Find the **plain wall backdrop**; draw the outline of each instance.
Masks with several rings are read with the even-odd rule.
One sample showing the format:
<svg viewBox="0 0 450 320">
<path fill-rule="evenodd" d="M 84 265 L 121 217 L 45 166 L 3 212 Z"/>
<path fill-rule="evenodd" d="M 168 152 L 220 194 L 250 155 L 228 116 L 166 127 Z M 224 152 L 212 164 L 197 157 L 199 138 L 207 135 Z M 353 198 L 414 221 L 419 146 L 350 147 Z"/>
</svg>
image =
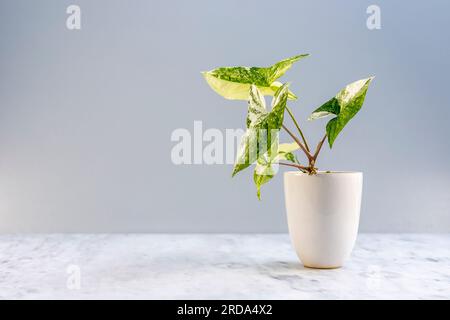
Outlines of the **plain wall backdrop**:
<svg viewBox="0 0 450 320">
<path fill-rule="evenodd" d="M 192 133 L 194 120 L 202 120 L 204 128 L 241 128 L 245 125 L 246 101 L 227 101 L 213 92 L 199 73 L 219 66 L 234 65 L 264 66 L 299 53 L 311 53 L 310 57 L 295 64 L 281 80 L 292 82 L 291 89 L 301 97 L 291 105 L 312 142 L 322 135 L 326 121 L 306 123 L 308 114 L 353 80 L 375 75 L 363 108 L 338 137 L 332 151 L 325 147 L 318 164 L 320 168 L 332 170 L 356 170 L 364 172 L 364 190 L 360 230 L 366 232 L 450 232 L 450 152 L 449 143 L 450 97 L 449 93 L 450 45 L 448 40 L 450 1 L 251 1 L 233 0 L 112 1 L 0 0 L 0 232 L 287 232 L 281 174 L 262 189 L 262 201 L 257 200 L 250 169 L 231 180 L 232 165 L 204 165 L 176 166 L 171 161 L 171 133 L 178 128 L 188 128 Z M 66 27 L 66 8 L 72 4 L 81 6 L 81 30 L 70 31 Z M 366 27 L 367 7 L 372 4 L 381 7 L 381 30 L 370 30 Z"/>
</svg>

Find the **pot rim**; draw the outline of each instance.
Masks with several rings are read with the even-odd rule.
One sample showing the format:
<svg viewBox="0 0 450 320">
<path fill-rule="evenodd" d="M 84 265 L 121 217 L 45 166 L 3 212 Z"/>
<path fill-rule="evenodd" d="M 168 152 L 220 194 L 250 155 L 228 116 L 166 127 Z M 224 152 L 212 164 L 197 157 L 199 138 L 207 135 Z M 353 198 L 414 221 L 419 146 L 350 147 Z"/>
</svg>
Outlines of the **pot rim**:
<svg viewBox="0 0 450 320">
<path fill-rule="evenodd" d="M 319 176 L 327 176 L 346 175 L 361 175 L 364 173 L 360 171 L 319 171 L 314 175 L 310 175 L 306 173 L 299 171 L 287 171 L 283 173 L 286 176 L 306 176 L 310 177 Z"/>
</svg>

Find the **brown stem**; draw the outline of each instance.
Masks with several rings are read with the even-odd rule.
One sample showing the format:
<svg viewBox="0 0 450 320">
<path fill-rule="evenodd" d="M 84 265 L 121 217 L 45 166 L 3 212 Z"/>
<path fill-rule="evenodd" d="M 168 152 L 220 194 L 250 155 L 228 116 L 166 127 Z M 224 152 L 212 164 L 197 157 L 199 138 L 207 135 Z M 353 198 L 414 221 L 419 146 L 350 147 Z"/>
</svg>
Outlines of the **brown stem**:
<svg viewBox="0 0 450 320">
<path fill-rule="evenodd" d="M 315 152 L 313 156 L 314 161 L 316 160 L 319 154 L 323 144 L 326 139 L 327 135 L 328 134 L 325 134 L 321 141 L 318 144 Z"/>
<path fill-rule="evenodd" d="M 301 172 L 306 172 L 308 171 L 308 167 L 302 166 L 303 165 L 294 164 L 279 162 L 279 165 L 281 165 L 293 167 L 297 168 L 301 170 L 303 171 Z"/>
<path fill-rule="evenodd" d="M 298 123 L 289 107 L 286 106 L 286 109 L 291 118 L 300 134 L 305 146 L 306 149 L 309 153 L 310 151 L 310 149 L 306 139 Z"/>
<path fill-rule="evenodd" d="M 306 148 L 303 144 L 284 124 L 282 126 L 284 130 L 288 133 L 299 146 L 305 154 L 307 157 L 309 161 L 313 160 L 313 156 L 311 154 Z"/>
</svg>

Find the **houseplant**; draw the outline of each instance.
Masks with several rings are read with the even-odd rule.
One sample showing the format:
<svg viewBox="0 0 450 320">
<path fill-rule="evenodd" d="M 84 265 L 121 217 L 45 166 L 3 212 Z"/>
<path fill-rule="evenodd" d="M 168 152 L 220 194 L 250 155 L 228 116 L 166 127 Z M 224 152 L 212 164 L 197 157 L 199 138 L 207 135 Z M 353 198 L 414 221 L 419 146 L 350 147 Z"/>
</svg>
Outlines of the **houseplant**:
<svg viewBox="0 0 450 320">
<path fill-rule="evenodd" d="M 324 135 L 314 149 L 311 148 L 298 122 L 288 104 L 288 100 L 296 100 L 296 96 L 289 88 L 289 84 L 277 81 L 295 62 L 309 56 L 302 54 L 280 61 L 269 67 L 223 67 L 202 73 L 208 84 L 216 92 L 227 99 L 248 101 L 246 124 L 247 129 L 241 140 L 232 175 L 234 175 L 255 164 L 253 177 L 259 200 L 261 196 L 261 187 L 276 175 L 279 165 L 295 168 L 296 171 L 286 172 L 284 176 L 285 198 L 290 235 L 299 258 L 306 267 L 331 268 L 339 267 L 350 254 L 356 239 L 359 220 L 362 186 L 362 172 L 343 172 L 321 171 L 316 167 L 317 159 L 326 140 L 331 149 L 340 132 L 362 107 L 370 83 L 374 77 L 358 80 L 346 86 L 333 97 L 312 112 L 309 121 L 332 115 L 326 126 Z M 285 130 L 294 141 L 290 143 L 279 143 L 279 129 Z M 284 124 L 285 111 L 289 116 L 299 134 L 296 134 Z M 264 96 L 273 96 L 270 110 L 267 109 Z M 298 150 L 304 153 L 307 163 L 300 162 L 297 157 Z"/>
</svg>

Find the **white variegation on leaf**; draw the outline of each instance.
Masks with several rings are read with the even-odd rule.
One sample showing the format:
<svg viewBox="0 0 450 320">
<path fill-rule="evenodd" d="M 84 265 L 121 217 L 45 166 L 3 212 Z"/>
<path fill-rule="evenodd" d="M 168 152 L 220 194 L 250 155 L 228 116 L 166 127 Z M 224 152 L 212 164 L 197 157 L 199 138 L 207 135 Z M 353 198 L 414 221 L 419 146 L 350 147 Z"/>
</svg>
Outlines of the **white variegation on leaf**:
<svg viewBox="0 0 450 320">
<path fill-rule="evenodd" d="M 284 160 L 293 162 L 298 164 L 295 155 L 292 153 L 300 148 L 296 142 L 290 143 L 278 144 L 277 140 L 277 152 L 272 152 L 270 156 L 268 152 L 263 155 L 257 160 L 254 172 L 254 180 L 257 190 L 257 195 L 258 199 L 261 199 L 261 186 L 271 180 L 276 174 L 278 170 L 278 162 Z"/>
<path fill-rule="evenodd" d="M 281 61 L 269 67 L 224 67 L 215 69 L 210 71 L 202 72 L 205 79 L 212 89 L 217 93 L 227 99 L 236 100 L 247 100 L 251 85 L 256 85 L 263 95 L 274 96 L 282 84 L 276 80 L 282 76 L 295 62 L 309 55 L 307 54 L 302 54 Z M 297 98 L 292 92 L 289 91 L 288 98 L 293 100 Z"/>
<path fill-rule="evenodd" d="M 272 107 L 270 111 L 266 110 L 264 97 L 256 85 L 251 85 L 249 96 L 247 122 L 247 130 L 242 138 L 238 152 L 236 162 L 233 171 L 233 176 L 251 165 L 263 154 L 267 151 L 271 152 L 273 144 L 278 142 L 278 133 L 283 121 L 286 105 L 288 93 L 288 84 L 284 84 L 275 94 L 272 103 Z"/>
<path fill-rule="evenodd" d="M 241 140 L 232 174 L 233 176 L 255 163 L 253 178 L 257 189 L 257 197 L 261 198 L 261 187 L 272 179 L 277 173 L 279 164 L 291 166 L 311 175 L 317 174 L 316 161 L 323 144 L 327 137 L 330 148 L 341 131 L 362 107 L 370 83 L 373 77 L 356 81 L 348 85 L 311 114 L 308 120 L 312 120 L 328 116 L 335 116 L 326 124 L 326 134 L 319 142 L 314 152 L 310 148 L 301 128 L 290 109 L 288 111 L 300 135 L 301 140 L 287 128 L 283 126 L 284 112 L 287 108 L 287 100 L 297 98 L 288 88 L 288 84 L 283 84 L 277 80 L 297 61 L 307 56 L 307 53 L 283 60 L 269 67 L 223 67 L 202 73 L 209 86 L 217 93 L 227 99 L 248 101 L 248 109 L 246 123 L 247 130 Z M 279 131 L 282 125 L 295 142 L 291 143 L 279 144 Z M 293 152 L 300 148 L 305 154 L 309 164 L 305 166 L 300 164 Z M 273 96 L 270 110 L 266 108 L 265 96 Z"/>
<path fill-rule="evenodd" d="M 327 124 L 326 129 L 330 149 L 338 135 L 346 125 L 356 114 L 361 108 L 364 102 L 368 87 L 374 77 L 369 77 L 369 78 L 358 80 L 348 85 L 343 89 L 334 97 L 318 108 L 310 115 L 309 120 L 313 120 L 331 115 L 336 115 L 336 117 L 330 120 Z"/>
</svg>

